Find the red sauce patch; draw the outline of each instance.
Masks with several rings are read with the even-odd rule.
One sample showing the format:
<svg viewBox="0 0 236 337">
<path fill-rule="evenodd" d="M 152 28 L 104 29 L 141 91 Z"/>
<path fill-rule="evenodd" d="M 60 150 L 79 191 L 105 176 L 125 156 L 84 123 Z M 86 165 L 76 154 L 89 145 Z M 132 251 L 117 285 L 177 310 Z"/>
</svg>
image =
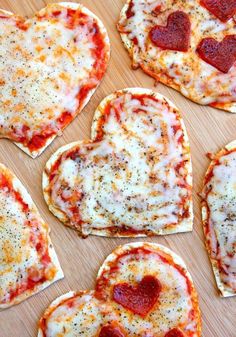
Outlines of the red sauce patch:
<svg viewBox="0 0 236 337">
<path fill-rule="evenodd" d="M 26 22 L 21 21 L 17 21 L 16 24 L 17 27 L 22 30 L 25 31 L 29 28 L 28 27 L 25 23 Z"/>
<path fill-rule="evenodd" d="M 81 107 L 90 90 L 91 90 L 96 87 L 95 86 L 94 84 L 87 84 L 83 86 L 82 86 L 77 95 L 77 98 L 79 102 L 79 106 Z"/>
<path fill-rule="evenodd" d="M 61 128 L 63 128 L 70 123 L 73 118 L 73 117 L 70 112 L 64 111 L 66 112 L 63 112 L 59 118 L 58 117 L 57 121 L 59 124 Z"/>
<path fill-rule="evenodd" d="M 44 132 L 41 134 L 35 134 L 29 141 L 27 145 L 27 146 L 32 152 L 37 150 L 43 147 L 46 143 L 49 138 L 55 134 L 55 132 L 51 131 L 47 131 L 49 132 Z"/>
<path fill-rule="evenodd" d="M 61 15 L 61 10 L 56 10 L 58 11 L 53 11 L 52 15 L 53 13 L 53 16 L 59 17 L 57 16 Z"/>
<path fill-rule="evenodd" d="M 217 69 L 223 73 L 227 73 L 234 64 L 236 60 L 236 35 L 228 35 L 220 42 L 212 38 L 206 38 L 202 40 L 199 44 L 197 48 L 197 52 L 202 60 L 210 64 Z"/>
<path fill-rule="evenodd" d="M 161 26 L 157 25 L 151 29 L 149 35 L 152 42 L 157 46 L 163 49 L 168 50 L 174 50 L 186 52 L 188 50 L 190 42 L 191 23 L 188 15 L 181 11 L 177 11 L 170 14 L 167 20 L 167 26 Z"/>
<path fill-rule="evenodd" d="M 10 289 L 9 292 L 9 300 L 11 301 L 15 298 L 20 295 L 24 292 L 27 291 L 32 290 L 38 285 L 48 280 L 43 276 L 41 278 L 36 281 L 34 280 L 30 277 L 29 276 L 25 282 L 17 286 L 16 289 Z"/>
<path fill-rule="evenodd" d="M 21 204 L 23 213 L 24 212 L 28 212 L 29 211 L 29 207 L 28 205 L 23 199 L 19 191 L 14 190 L 11 180 L 6 176 L 4 174 L 0 174 L 0 189 L 7 188 L 8 192 L 12 194 L 16 201 Z"/>
<path fill-rule="evenodd" d="M 219 19 L 223 22 L 225 22 L 232 18 L 236 13 L 236 0 L 201 0 L 200 3 L 203 6 L 210 12 Z"/>
<path fill-rule="evenodd" d="M 126 15 L 127 19 L 132 18 L 130 17 L 134 16 L 135 13 L 133 11 L 133 7 L 134 5 L 132 0 L 129 2 L 128 8 L 126 12 Z"/>
<path fill-rule="evenodd" d="M 102 327 L 100 332 L 99 337 L 125 337 L 125 335 L 118 326 L 114 326 L 113 324 L 109 324 Z"/>
<path fill-rule="evenodd" d="M 184 335 L 179 329 L 175 328 L 171 330 L 166 334 L 165 335 L 164 337 L 184 337 Z"/>
<path fill-rule="evenodd" d="M 127 309 L 131 310 L 134 313 L 144 317 L 148 314 L 153 307 L 157 301 L 160 294 L 161 288 L 161 284 L 154 276 L 148 275 L 143 278 L 135 287 L 127 283 L 116 284 L 113 289 L 113 299 Z"/>
</svg>

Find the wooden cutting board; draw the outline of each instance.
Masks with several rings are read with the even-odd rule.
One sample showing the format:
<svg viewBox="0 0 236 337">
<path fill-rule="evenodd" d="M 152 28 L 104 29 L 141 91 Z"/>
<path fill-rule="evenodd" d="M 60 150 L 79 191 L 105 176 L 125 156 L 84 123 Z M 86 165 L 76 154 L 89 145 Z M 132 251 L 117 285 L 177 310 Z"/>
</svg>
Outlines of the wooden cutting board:
<svg viewBox="0 0 236 337">
<path fill-rule="evenodd" d="M 140 86 L 146 88 L 150 88 L 165 95 L 173 101 L 181 111 L 186 125 L 190 140 L 192 153 L 194 181 L 194 232 L 153 238 L 147 240 L 165 245 L 183 257 L 192 276 L 199 295 L 203 321 L 203 337 L 236 337 L 236 298 L 221 299 L 218 294 L 210 263 L 205 249 L 200 214 L 200 200 L 197 194 L 201 189 L 203 178 L 209 162 L 205 155 L 208 152 L 215 152 L 236 137 L 236 115 L 228 113 L 208 107 L 203 107 L 189 101 L 173 90 L 159 84 L 155 86 L 154 80 L 146 75 L 140 70 L 133 71 L 130 66 L 130 60 L 122 44 L 115 25 L 125 0 L 82 0 L 80 1 L 102 19 L 110 36 L 112 52 L 109 68 L 102 83 L 89 103 L 83 111 L 64 132 L 62 136 L 56 139 L 50 147 L 37 159 L 33 160 L 21 151 L 9 141 L 0 139 L 0 161 L 13 170 L 27 188 L 45 220 L 49 223 L 51 230 L 51 237 L 66 277 L 38 294 L 18 305 L 0 313 L 0 337 L 37 337 L 37 322 L 44 310 L 54 298 L 72 289 L 77 290 L 93 288 L 97 270 L 107 255 L 118 245 L 136 240 L 126 239 L 114 239 L 95 237 L 90 237 L 85 240 L 78 237 L 76 232 L 65 227 L 50 213 L 44 201 L 41 188 L 41 179 L 42 171 L 47 160 L 55 150 L 66 143 L 90 137 L 90 126 L 95 108 L 104 97 L 117 89 Z M 0 8 L 18 13 L 24 16 L 30 16 L 51 1 L 33 0 L 0 0 Z"/>
</svg>

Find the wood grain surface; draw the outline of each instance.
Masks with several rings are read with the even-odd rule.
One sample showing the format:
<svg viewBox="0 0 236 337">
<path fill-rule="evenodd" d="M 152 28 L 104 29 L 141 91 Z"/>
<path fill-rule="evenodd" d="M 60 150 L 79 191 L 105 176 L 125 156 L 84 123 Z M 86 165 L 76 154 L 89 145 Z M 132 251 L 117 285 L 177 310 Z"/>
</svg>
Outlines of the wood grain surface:
<svg viewBox="0 0 236 337">
<path fill-rule="evenodd" d="M 34 160 L 29 157 L 8 140 L 0 139 L 0 161 L 12 169 L 29 191 L 43 217 L 49 224 L 51 228 L 51 237 L 66 277 L 38 294 L 18 305 L 0 313 L 0 337 L 37 337 L 37 322 L 44 310 L 54 298 L 70 290 L 93 288 L 97 271 L 104 259 L 116 246 L 135 240 L 127 239 L 114 239 L 95 237 L 90 237 L 85 240 L 78 237 L 76 232 L 65 227 L 50 213 L 44 201 L 41 188 L 41 177 L 43 168 L 47 160 L 56 149 L 65 144 L 77 140 L 88 139 L 90 135 L 90 128 L 94 110 L 102 99 L 116 89 L 135 86 L 150 88 L 165 95 L 174 102 L 181 111 L 186 125 L 190 140 L 192 153 L 194 181 L 194 231 L 190 233 L 151 238 L 146 240 L 166 245 L 181 256 L 185 261 L 192 276 L 199 295 L 203 321 L 203 337 L 236 337 L 236 298 L 221 299 L 218 294 L 210 263 L 205 249 L 200 214 L 200 200 L 197 194 L 201 189 L 203 178 L 209 162 L 205 155 L 208 152 L 214 152 L 236 137 L 236 115 L 228 113 L 208 107 L 203 107 L 193 103 L 186 99 L 178 93 L 160 84 L 155 85 L 154 80 L 146 75 L 140 70 L 131 70 L 129 57 L 122 45 L 116 26 L 120 10 L 124 4 L 124 0 L 81 0 L 80 2 L 86 6 L 102 19 L 110 36 L 112 52 L 108 70 L 103 81 L 89 103 L 80 115 L 67 127 L 62 136 L 56 139 L 39 158 Z M 50 1 L 34 0 L 0 0 L 0 7 L 28 17 L 32 16 L 34 12 L 45 6 Z"/>
</svg>

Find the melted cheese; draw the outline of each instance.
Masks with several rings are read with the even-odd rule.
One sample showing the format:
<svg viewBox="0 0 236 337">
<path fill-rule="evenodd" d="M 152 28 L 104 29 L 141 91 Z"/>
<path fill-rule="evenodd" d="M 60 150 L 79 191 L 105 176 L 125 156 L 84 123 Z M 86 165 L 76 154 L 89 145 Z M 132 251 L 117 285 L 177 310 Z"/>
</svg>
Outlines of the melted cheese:
<svg viewBox="0 0 236 337">
<path fill-rule="evenodd" d="M 208 207 L 207 216 L 207 222 L 206 237 L 210 254 L 214 268 L 217 269 L 216 274 L 220 279 L 216 280 L 221 284 L 220 289 L 222 292 L 222 287 L 232 295 L 236 295 L 236 217 L 235 213 L 236 203 L 236 177 L 235 173 L 236 169 L 236 151 L 235 149 L 231 152 L 224 151 L 216 157 L 218 161 L 212 163 L 210 167 L 213 175 L 204 188 L 204 200 Z"/>
<path fill-rule="evenodd" d="M 0 308 L 4 308 L 11 305 L 19 302 L 23 299 L 35 293 L 63 276 L 60 266 L 55 253 L 48 236 L 48 229 L 46 225 L 40 217 L 32 202 L 31 198 L 21 184 L 6 168 L 1 165 L 0 167 L 1 173 L 10 178 L 13 184 L 14 191 L 19 192 L 22 199 L 29 207 L 29 211 L 24 210 L 21 202 L 15 197 L 14 192 L 5 187 L 0 189 Z M 42 261 L 42 254 L 40 250 L 48 254 L 51 260 L 48 262 Z M 45 246 L 38 251 L 36 248 L 37 243 Z M 34 286 L 28 284 L 34 282 Z"/>
<path fill-rule="evenodd" d="M 192 225 L 191 202 L 191 180 L 189 146 L 177 112 L 164 100 L 154 101 L 151 96 L 145 98 L 142 104 L 139 99 L 132 98 L 132 93 L 124 93 L 114 97 L 110 102 L 111 108 L 109 116 L 103 128 L 104 133 L 103 138 L 100 142 L 76 145 L 61 155 L 62 162 L 51 185 L 50 205 L 63 211 L 71 225 L 77 227 L 79 223 L 74 223 L 72 209 L 77 208 L 83 223 L 82 228 L 83 234 L 94 231 L 109 234 L 109 228 L 116 227 L 117 231 L 124 225 L 136 231 L 144 231 L 154 234 L 190 230 Z M 72 150 L 80 154 L 75 160 L 67 158 L 67 154 Z M 96 121 L 95 113 L 94 140 L 98 129 L 99 121 L 102 117 L 102 112 Z M 184 135 L 185 140 L 179 143 L 179 138 Z M 73 198 L 76 190 L 80 198 Z M 179 165 L 183 166 L 178 172 L 175 168 Z M 190 211 L 188 215 L 184 217 L 184 210 Z M 175 133 L 173 127 L 176 126 L 180 129 Z M 115 114 L 115 109 L 119 114 L 119 121 Z"/>
<path fill-rule="evenodd" d="M 123 331 L 125 336 L 135 337 L 140 336 L 163 336 L 172 329 L 178 327 L 186 336 L 197 337 L 201 336 L 201 331 L 200 314 L 195 291 L 193 287 L 191 278 L 187 271 L 183 262 L 180 258 L 164 247 L 159 245 L 142 243 L 133 243 L 118 248 L 107 258 L 99 271 L 96 285 L 103 284 L 102 290 L 78 292 L 78 294 L 70 293 L 63 295 L 54 301 L 45 312 L 40 321 L 38 337 L 75 337 L 79 336 L 84 337 L 92 337 L 99 336 L 102 327 L 109 323 L 119 327 Z M 114 285 L 125 282 L 135 286 L 146 275 L 151 275 L 157 278 L 161 284 L 162 289 L 159 297 L 155 305 L 145 317 L 140 316 L 135 314 L 113 301 L 112 290 Z M 135 254 L 128 251 L 140 247 L 139 252 Z M 170 259 L 166 263 L 161 260 L 160 255 Z M 148 254 L 143 253 L 142 248 L 150 250 Z M 187 286 L 187 282 L 191 283 L 191 287 Z M 182 274 L 178 269 L 182 270 Z"/>
<path fill-rule="evenodd" d="M 227 35 L 236 34 L 235 23 L 233 19 L 223 23 L 210 14 L 208 10 L 199 5 L 199 1 L 193 0 L 186 1 L 184 0 L 177 1 L 173 0 L 133 0 L 132 12 L 134 15 L 127 19 L 126 12 L 129 1 L 122 10 L 118 28 L 121 34 L 122 39 L 132 58 L 134 65 L 140 66 L 146 71 L 157 79 L 170 86 L 180 91 L 183 95 L 200 104 L 209 104 L 214 103 L 215 106 L 232 112 L 236 112 L 236 62 L 226 75 L 201 59 L 196 53 L 197 46 L 202 39 L 210 37 L 220 41 Z M 191 38 L 189 52 L 183 52 L 168 50 L 163 50 L 153 44 L 148 37 L 151 28 L 157 25 L 165 26 L 169 15 L 178 10 L 183 11 L 189 15 L 191 23 Z M 133 39 L 137 39 L 137 44 L 132 43 Z M 154 11 L 161 6 L 160 11 Z"/>
<path fill-rule="evenodd" d="M 42 10 L 33 18 L 24 22 L 29 28 L 25 31 L 16 27 L 16 23 L 19 19 L 14 16 L 0 19 L 0 42 L 1 46 L 0 55 L 1 88 L 0 95 L 0 135 L 17 141 L 26 135 L 23 126 L 29 127 L 26 136 L 29 141 L 35 134 L 40 134 L 49 129 L 55 135 L 59 134 L 62 127 L 58 119 L 66 111 L 74 117 L 82 107 L 82 102 L 78 99 L 80 91 L 84 86 L 89 85 L 94 89 L 100 81 L 96 76 L 96 68 L 95 64 L 97 60 L 93 50 L 97 48 L 94 39 L 94 23 L 98 21 L 92 16 L 88 15 L 84 7 L 77 6 L 77 9 L 86 15 L 86 25 L 79 24 L 72 28 L 67 27 L 69 20 L 66 8 L 60 5 L 53 4 Z M 44 19 L 45 15 L 49 16 L 55 11 L 62 11 L 56 18 Z M 107 62 L 108 45 L 101 56 Z"/>
<path fill-rule="evenodd" d="M 62 301 L 61 305 L 57 306 L 50 315 L 49 320 L 47 317 L 47 324 L 43 336 L 50 337 L 63 336 L 67 337 L 86 336 L 95 336 L 97 332 L 103 324 L 103 312 L 106 313 L 106 306 L 101 304 L 99 300 L 94 297 L 93 292 L 86 292 L 86 293 L 73 296 L 66 301 Z"/>
</svg>

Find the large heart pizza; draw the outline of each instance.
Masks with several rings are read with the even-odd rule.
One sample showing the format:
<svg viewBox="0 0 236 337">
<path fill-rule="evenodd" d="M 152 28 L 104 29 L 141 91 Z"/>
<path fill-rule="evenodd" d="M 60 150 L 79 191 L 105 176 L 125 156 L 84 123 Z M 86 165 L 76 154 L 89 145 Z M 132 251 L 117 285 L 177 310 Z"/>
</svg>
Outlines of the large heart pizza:
<svg viewBox="0 0 236 337">
<path fill-rule="evenodd" d="M 49 228 L 38 213 L 37 209 L 28 193 L 21 183 L 12 172 L 0 163 L 0 309 L 4 309 L 10 306 L 18 303 L 45 288 L 57 280 L 62 278 L 63 274 L 49 236 Z"/>
<path fill-rule="evenodd" d="M 236 113 L 236 30 L 235 26 L 236 0 L 128 0 L 121 12 L 118 28 L 123 42 L 130 55 L 134 67 L 139 67 L 159 81 L 179 91 L 185 96 L 197 103 L 211 106 Z"/>
<path fill-rule="evenodd" d="M 204 181 L 204 186 L 202 194 L 202 216 L 206 240 L 206 244 L 212 264 L 217 284 L 222 296 L 236 296 L 236 211 L 235 213 L 236 205 L 236 141 L 233 141 L 215 155 L 211 155 L 212 161 L 207 171 Z"/>
<path fill-rule="evenodd" d="M 75 229 L 83 236 L 90 234 L 109 236 L 138 236 L 164 234 L 188 231 L 192 230 L 192 185 L 190 153 L 188 139 L 183 122 L 178 111 L 172 103 L 161 95 L 146 89 L 132 88 L 118 91 L 104 99 L 97 108 L 92 126 L 92 140 L 75 142 L 62 147 L 48 160 L 43 176 L 43 187 L 45 199 L 51 211 L 65 224 Z"/>
<path fill-rule="evenodd" d="M 95 291 L 70 292 L 56 299 L 45 312 L 39 323 L 39 332 L 38 337 L 54 337 L 58 336 L 65 337 L 143 337 L 201 337 L 201 322 L 197 296 L 191 277 L 182 259 L 164 246 L 148 243 L 131 243 L 117 248 L 105 261 L 99 271 L 96 283 Z"/>
<path fill-rule="evenodd" d="M 50 4 L 45 8 L 41 10 L 32 18 L 28 20 L 0 9 L 0 69 L 1 73 L 0 86 L 0 136 L 11 139 L 24 151 L 32 157 L 38 156 L 52 141 L 75 117 L 84 107 L 96 89 L 104 74 L 109 60 L 109 41 L 107 33 L 101 21 L 86 8 L 79 4 L 67 3 Z"/>
</svg>

